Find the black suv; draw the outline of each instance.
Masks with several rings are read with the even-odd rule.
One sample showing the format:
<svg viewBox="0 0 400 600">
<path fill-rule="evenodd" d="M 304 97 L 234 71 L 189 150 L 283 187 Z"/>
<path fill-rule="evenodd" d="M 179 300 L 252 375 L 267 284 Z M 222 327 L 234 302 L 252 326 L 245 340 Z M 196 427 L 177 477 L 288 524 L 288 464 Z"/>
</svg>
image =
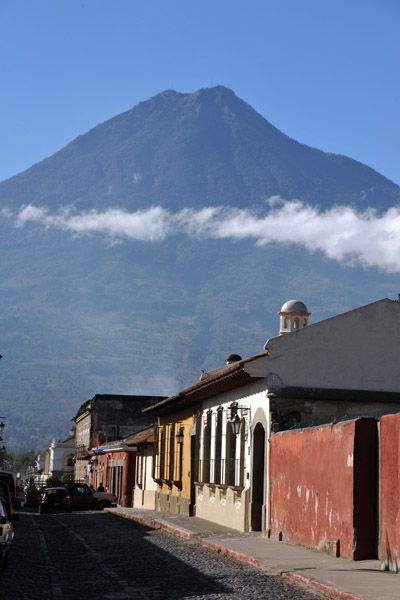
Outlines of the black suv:
<svg viewBox="0 0 400 600">
<path fill-rule="evenodd" d="M 65 511 L 69 513 L 71 512 L 71 498 L 68 490 L 62 487 L 55 487 L 53 488 L 46 488 L 42 495 L 39 506 L 39 510 L 40 514 L 48 513 L 53 510 L 56 511 Z"/>
</svg>

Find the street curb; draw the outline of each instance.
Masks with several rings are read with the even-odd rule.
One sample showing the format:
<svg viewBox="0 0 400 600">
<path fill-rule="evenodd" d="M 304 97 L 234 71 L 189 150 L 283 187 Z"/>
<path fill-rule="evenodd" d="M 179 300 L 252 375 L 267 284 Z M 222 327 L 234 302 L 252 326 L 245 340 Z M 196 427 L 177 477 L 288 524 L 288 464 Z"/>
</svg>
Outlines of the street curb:
<svg viewBox="0 0 400 600">
<path fill-rule="evenodd" d="M 132 520 L 140 524 L 152 527 L 156 527 L 161 528 L 169 532 L 185 539 L 193 539 L 199 536 L 191 531 L 171 524 L 161 519 L 152 519 L 150 520 L 140 516 L 132 514 L 120 512 L 111 508 L 107 508 L 103 511 Z"/>
<path fill-rule="evenodd" d="M 257 559 L 247 555 L 243 553 L 238 552 L 217 544 L 210 542 L 207 540 L 201 540 L 201 545 L 217 551 L 227 556 L 232 557 L 243 562 L 249 563 L 255 566 L 260 567 L 259 562 Z"/>
<path fill-rule="evenodd" d="M 286 576 L 292 579 L 309 587 L 312 587 L 322 592 L 343 600 L 364 600 L 361 598 L 353 594 L 339 590 L 331 586 L 321 583 L 298 574 L 293 572 L 285 573 Z"/>
<path fill-rule="evenodd" d="M 136 521 L 137 522 L 144 525 L 149 525 L 149 524 L 148 520 L 143 517 L 141 517 L 137 515 L 133 515 L 128 513 L 124 513 L 116 510 L 112 508 L 106 508 L 102 511 L 104 512 L 116 515 L 117 516 L 121 516 L 121 517 Z"/>
<path fill-rule="evenodd" d="M 180 537 L 187 539 L 194 539 L 197 535 L 189 530 L 183 529 L 185 528 L 178 527 L 160 519 L 154 519 L 153 522 L 163 529 Z"/>
</svg>

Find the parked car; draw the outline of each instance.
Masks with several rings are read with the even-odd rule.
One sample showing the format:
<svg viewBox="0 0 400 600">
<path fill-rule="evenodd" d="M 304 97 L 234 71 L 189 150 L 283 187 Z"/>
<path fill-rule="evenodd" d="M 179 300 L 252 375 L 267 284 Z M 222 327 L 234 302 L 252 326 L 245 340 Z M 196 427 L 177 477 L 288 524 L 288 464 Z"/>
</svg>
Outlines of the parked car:
<svg viewBox="0 0 400 600">
<path fill-rule="evenodd" d="M 117 504 L 117 499 L 115 494 L 108 492 L 101 492 L 97 491 L 91 486 L 89 486 L 92 491 L 94 496 L 97 500 L 97 503 L 96 507 L 98 510 L 102 510 L 107 507 L 114 506 Z"/>
<path fill-rule="evenodd" d="M 14 537 L 13 527 L 11 523 L 8 518 L 6 506 L 5 505 L 3 499 L 0 498 L 0 569 L 6 566 L 8 560 L 11 543 Z"/>
<path fill-rule="evenodd" d="M 66 486 L 70 493 L 73 510 L 102 510 L 116 502 L 115 495 L 101 492 L 97 492 L 86 483 L 68 482 Z"/>
<path fill-rule="evenodd" d="M 15 521 L 19 520 L 19 516 L 15 512 L 14 507 L 15 509 L 15 502 L 13 503 L 10 491 L 9 486 L 5 481 L 0 480 L 0 497 L 3 501 L 6 508 L 9 521 Z"/>
<path fill-rule="evenodd" d="M 15 481 L 13 473 L 8 471 L 0 470 L 0 481 L 6 482 L 8 486 L 10 491 L 12 504 L 13 508 L 20 508 L 21 504 L 16 497 L 16 488 Z"/>
<path fill-rule="evenodd" d="M 39 491 L 35 488 L 28 488 L 28 489 L 25 494 L 25 499 L 24 506 L 27 507 L 35 507 L 39 506 L 40 496 L 40 495 Z"/>
<path fill-rule="evenodd" d="M 52 511 L 65 511 L 69 513 L 72 511 L 71 504 L 71 497 L 67 489 L 63 487 L 55 487 L 51 488 L 46 488 L 43 493 L 40 500 L 39 509 L 40 514 L 44 514 L 48 513 Z"/>
<path fill-rule="evenodd" d="M 95 510 L 97 507 L 97 500 L 94 496 L 92 491 L 87 484 L 77 483 L 71 483 L 69 482 L 66 486 L 71 496 L 71 504 L 73 510 Z"/>
</svg>

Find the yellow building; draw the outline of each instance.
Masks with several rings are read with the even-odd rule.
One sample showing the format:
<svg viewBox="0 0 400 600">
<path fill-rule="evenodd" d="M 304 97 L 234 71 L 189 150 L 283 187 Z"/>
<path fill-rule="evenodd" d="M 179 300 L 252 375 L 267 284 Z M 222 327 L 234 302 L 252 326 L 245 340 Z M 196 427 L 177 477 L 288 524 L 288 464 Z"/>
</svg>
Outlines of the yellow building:
<svg viewBox="0 0 400 600">
<path fill-rule="evenodd" d="M 203 374 L 199 382 L 175 395 L 145 409 L 146 414 L 158 417 L 153 467 L 153 477 L 157 484 L 155 508 L 160 511 L 192 516 L 196 515 L 209 520 L 216 520 L 242 530 L 248 530 L 249 476 L 249 432 L 251 412 L 248 403 L 244 404 L 242 400 L 248 401 L 249 394 L 256 409 L 266 401 L 265 385 L 263 379 L 246 371 L 247 364 L 255 361 L 258 356 L 243 361 L 235 354 L 234 361 L 228 361 L 225 366 Z M 267 427 L 267 419 L 263 413 L 264 432 Z M 215 502 L 215 493 L 219 493 L 219 501 Z M 238 425 L 238 433 L 234 432 L 234 424 Z M 233 513 L 228 510 L 232 506 L 236 508 Z M 264 471 L 264 460 L 259 468 Z"/>
<path fill-rule="evenodd" d="M 195 407 L 181 408 L 178 401 L 178 406 L 174 407 L 174 402 L 165 407 L 162 402 L 146 410 L 147 413 L 158 415 L 158 423 L 153 468 L 153 478 L 157 482 L 156 503 L 156 510 L 187 515 L 193 515 L 193 509 L 195 500 L 194 479 L 191 475 L 194 471 L 196 462 L 193 452 L 191 451 L 193 426 L 195 428 Z"/>
</svg>

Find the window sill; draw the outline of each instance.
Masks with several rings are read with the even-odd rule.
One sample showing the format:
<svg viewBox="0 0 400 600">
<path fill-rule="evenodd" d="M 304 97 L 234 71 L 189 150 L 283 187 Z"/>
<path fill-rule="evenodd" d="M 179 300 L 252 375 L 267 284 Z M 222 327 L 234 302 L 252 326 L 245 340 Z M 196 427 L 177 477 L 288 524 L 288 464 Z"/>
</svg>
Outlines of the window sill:
<svg viewBox="0 0 400 600">
<path fill-rule="evenodd" d="M 244 490 L 246 488 L 243 486 L 232 486 L 224 484 L 220 484 L 203 482 L 194 482 L 194 485 L 197 486 L 201 487 L 206 486 L 212 488 L 217 488 L 226 491 L 227 489 L 231 489 L 236 492 L 240 492 Z"/>
</svg>

